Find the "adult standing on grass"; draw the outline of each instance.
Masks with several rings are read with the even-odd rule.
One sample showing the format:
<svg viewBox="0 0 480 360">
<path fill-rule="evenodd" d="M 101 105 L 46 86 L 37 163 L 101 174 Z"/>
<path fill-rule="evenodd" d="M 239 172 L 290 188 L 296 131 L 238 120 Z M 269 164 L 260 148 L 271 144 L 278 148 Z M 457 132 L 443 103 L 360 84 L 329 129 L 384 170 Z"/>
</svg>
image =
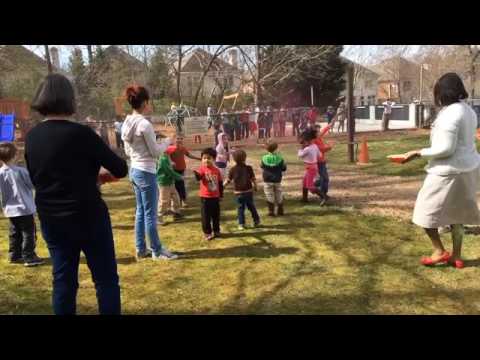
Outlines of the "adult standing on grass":
<svg viewBox="0 0 480 360">
<path fill-rule="evenodd" d="M 463 236 L 463 224 L 480 225 L 480 214 L 476 199 L 476 192 L 480 178 L 479 174 L 480 158 L 476 148 L 476 138 L 477 116 L 471 107 L 461 100 L 467 99 L 468 95 L 459 76 L 454 73 L 447 73 L 438 80 L 434 87 L 434 101 L 437 106 L 442 107 L 432 126 L 431 137 L 431 147 L 420 150 L 412 151 L 406 154 L 408 160 L 417 157 L 425 157 L 430 159 L 426 168 L 427 176 L 417 198 L 413 215 L 413 222 L 424 228 L 432 243 L 434 250 L 432 255 L 422 259 L 422 264 L 429 265 L 447 262 L 458 268 L 463 268 L 464 264 L 461 258 L 461 252 Z M 437 228 L 452 225 L 453 254 L 448 253 L 444 247 Z"/>
<path fill-rule="evenodd" d="M 389 97 L 383 104 L 384 110 L 382 118 L 382 131 L 387 131 L 389 128 L 389 123 L 392 111 L 392 106 L 396 105 L 394 101 L 393 103 Z"/>
<path fill-rule="evenodd" d="M 115 154 L 93 130 L 71 120 L 76 109 L 73 86 L 67 78 L 59 74 L 49 74 L 38 89 L 31 107 L 46 118 L 28 133 L 25 144 L 25 159 L 31 179 L 36 191 L 35 198 L 42 233 L 47 245 L 53 265 L 53 310 L 56 315 L 76 314 L 76 298 L 78 287 L 78 270 L 81 250 L 84 253 L 95 284 L 99 310 L 100 314 L 121 314 L 120 291 L 112 229 L 108 209 L 101 196 L 97 183 L 101 166 L 117 178 L 126 177 L 128 170 L 126 162 Z M 102 170 L 99 175 L 110 175 L 106 171 Z"/>
<path fill-rule="evenodd" d="M 159 195 L 156 177 L 156 168 L 159 157 L 173 141 L 168 138 L 161 144 L 156 143 L 156 136 L 152 125 L 143 115 L 149 100 L 149 93 L 143 86 L 131 86 L 126 89 L 126 98 L 132 109 L 132 114 L 127 116 L 122 127 L 122 139 L 125 145 L 125 151 L 131 161 L 130 178 L 135 192 L 136 202 L 135 234 L 136 238 L 136 258 L 141 259 L 151 257 L 155 260 L 164 259 L 174 259 L 178 256 L 169 251 L 161 244 L 157 228 L 158 216 L 157 212 Z M 145 239 L 147 233 L 150 241 L 150 250 L 147 249 Z"/>
</svg>

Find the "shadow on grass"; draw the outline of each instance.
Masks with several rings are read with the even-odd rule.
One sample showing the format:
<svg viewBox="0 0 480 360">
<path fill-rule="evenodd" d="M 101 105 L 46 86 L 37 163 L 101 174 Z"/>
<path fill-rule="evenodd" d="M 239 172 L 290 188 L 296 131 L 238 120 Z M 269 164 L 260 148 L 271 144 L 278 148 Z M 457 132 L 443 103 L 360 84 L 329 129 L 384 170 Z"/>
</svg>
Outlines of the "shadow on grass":
<svg viewBox="0 0 480 360">
<path fill-rule="evenodd" d="M 263 243 L 247 245 L 218 249 L 209 249 L 195 250 L 184 252 L 178 260 L 191 259 L 211 259 L 234 258 L 270 258 L 282 255 L 290 255 L 296 253 L 300 249 L 293 247 L 285 247 L 277 248 L 270 246 L 266 246 Z"/>
<path fill-rule="evenodd" d="M 134 230 L 135 226 L 133 225 L 112 225 L 112 229 L 117 230 Z"/>
</svg>

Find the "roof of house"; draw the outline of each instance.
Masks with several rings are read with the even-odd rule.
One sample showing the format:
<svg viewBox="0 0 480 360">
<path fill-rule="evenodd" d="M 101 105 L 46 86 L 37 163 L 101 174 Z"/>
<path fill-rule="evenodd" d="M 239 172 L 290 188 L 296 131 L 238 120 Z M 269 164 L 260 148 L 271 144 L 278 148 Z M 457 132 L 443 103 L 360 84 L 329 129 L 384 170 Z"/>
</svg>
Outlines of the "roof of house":
<svg viewBox="0 0 480 360">
<path fill-rule="evenodd" d="M 32 51 L 21 45 L 4 45 L 0 47 L 0 70 L 5 71 L 25 70 L 28 71 L 34 70 L 43 73 L 47 74 L 47 64 L 46 60 Z M 70 74 L 61 69 L 56 68 L 52 63 L 53 71 L 66 76 L 70 79 Z"/>
<path fill-rule="evenodd" d="M 419 68 L 420 65 L 401 56 L 393 56 L 395 57 L 388 58 L 384 60 L 377 64 L 370 66 L 370 69 L 380 74 L 378 81 L 392 81 L 392 72 L 400 71 L 401 68 L 408 67 L 412 67 Z M 390 64 L 394 64 L 393 66 L 398 67 L 394 69 L 385 70 Z M 396 64 L 393 63 L 396 62 Z"/>
<path fill-rule="evenodd" d="M 205 67 L 209 64 L 213 57 L 213 55 L 206 51 L 197 47 L 196 49 L 189 53 L 182 61 L 182 65 L 181 72 L 203 72 Z M 210 71 L 239 71 L 241 70 L 233 66 L 219 57 L 218 57 L 213 61 Z"/>
<path fill-rule="evenodd" d="M 134 66 L 139 67 L 144 67 L 144 63 L 137 58 L 127 53 L 127 52 L 115 45 L 111 45 L 104 49 L 104 54 L 105 52 L 106 57 L 111 59 L 114 58 L 118 60 L 123 63 Z"/>
<path fill-rule="evenodd" d="M 362 70 L 362 72 L 369 73 L 372 75 L 380 77 L 380 74 L 376 71 L 366 66 L 364 66 L 349 59 L 342 56 L 340 56 L 340 58 L 348 63 L 352 64 L 357 68 Z"/>
</svg>

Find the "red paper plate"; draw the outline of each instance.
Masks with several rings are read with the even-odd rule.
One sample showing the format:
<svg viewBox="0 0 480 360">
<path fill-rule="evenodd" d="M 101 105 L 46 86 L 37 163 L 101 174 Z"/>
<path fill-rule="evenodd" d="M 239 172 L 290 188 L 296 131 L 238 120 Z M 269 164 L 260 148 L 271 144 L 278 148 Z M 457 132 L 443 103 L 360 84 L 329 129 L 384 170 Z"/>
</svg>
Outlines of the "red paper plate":
<svg viewBox="0 0 480 360">
<path fill-rule="evenodd" d="M 119 181 L 119 179 L 114 177 L 114 176 L 108 173 L 103 173 L 105 174 L 100 174 L 98 177 L 98 179 L 102 184 L 110 182 L 115 182 Z"/>
<path fill-rule="evenodd" d="M 407 161 L 407 157 L 405 155 L 401 154 L 397 155 L 391 155 L 387 157 L 391 162 L 398 163 L 402 164 L 403 163 Z"/>
</svg>

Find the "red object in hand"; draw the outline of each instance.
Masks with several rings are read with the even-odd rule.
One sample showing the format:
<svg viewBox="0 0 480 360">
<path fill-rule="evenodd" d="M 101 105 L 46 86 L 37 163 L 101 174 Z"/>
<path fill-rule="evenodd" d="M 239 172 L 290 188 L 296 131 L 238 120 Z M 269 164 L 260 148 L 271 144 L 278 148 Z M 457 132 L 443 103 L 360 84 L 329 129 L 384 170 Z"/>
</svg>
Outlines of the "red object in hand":
<svg viewBox="0 0 480 360">
<path fill-rule="evenodd" d="M 111 174 L 107 172 L 104 173 L 100 173 L 98 176 L 98 182 L 99 180 L 100 184 L 104 184 L 110 182 L 116 182 L 120 180 Z"/>
</svg>

